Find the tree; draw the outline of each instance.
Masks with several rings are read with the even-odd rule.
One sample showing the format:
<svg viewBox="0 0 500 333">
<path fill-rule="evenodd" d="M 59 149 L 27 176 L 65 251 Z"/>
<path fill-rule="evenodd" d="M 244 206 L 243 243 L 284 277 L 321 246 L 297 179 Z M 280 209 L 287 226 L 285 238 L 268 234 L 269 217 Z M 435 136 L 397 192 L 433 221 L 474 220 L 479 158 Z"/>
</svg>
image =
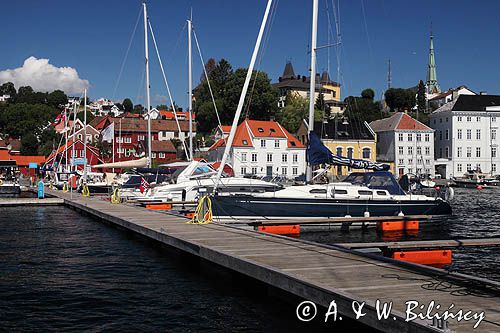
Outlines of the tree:
<svg viewBox="0 0 500 333">
<path fill-rule="evenodd" d="M 31 133 L 28 133 L 22 137 L 21 140 L 21 149 L 20 151 L 21 155 L 37 155 L 38 151 L 38 147 L 39 143 L 35 135 Z"/>
<path fill-rule="evenodd" d="M 67 104 L 68 100 L 67 96 L 63 91 L 59 90 L 55 90 L 47 95 L 47 104 L 54 107 L 58 108 Z"/>
<path fill-rule="evenodd" d="M 61 138 L 61 134 L 56 133 L 54 129 L 51 127 L 49 127 L 42 131 L 42 132 L 39 138 L 39 142 L 40 142 L 38 149 L 38 154 L 41 155 L 47 156 L 56 148 L 58 143 L 59 143 Z"/>
<path fill-rule="evenodd" d="M 15 101 L 15 100 L 17 93 L 14 84 L 11 82 L 6 82 L 0 86 L 0 95 L 9 95 L 11 101 Z"/>
<path fill-rule="evenodd" d="M 206 80 L 205 72 L 206 71 L 207 74 L 210 78 L 211 73 L 217 66 L 217 64 L 214 58 L 210 58 L 205 65 L 205 70 L 203 73 L 202 71 L 200 78 L 200 82 L 202 82 Z"/>
<path fill-rule="evenodd" d="M 417 96 L 417 107 L 419 112 L 424 113 L 426 110 L 426 104 L 427 100 L 426 99 L 426 95 L 425 86 L 422 80 L 419 81 Z"/>
<path fill-rule="evenodd" d="M 112 143 L 107 142 L 102 140 L 102 136 L 100 135 L 98 140 L 95 142 L 95 146 L 99 151 L 101 155 L 104 159 L 108 158 L 112 156 Z"/>
<path fill-rule="evenodd" d="M 288 93 L 286 97 L 285 106 L 279 110 L 276 114 L 276 120 L 291 133 L 296 133 L 302 123 L 302 121 L 308 117 L 309 109 L 309 104 L 308 100 L 300 96 Z M 316 108 L 314 116 L 315 121 L 320 121 L 323 117 L 322 112 Z"/>
<path fill-rule="evenodd" d="M 16 101 L 18 103 L 32 103 L 33 99 L 34 92 L 31 86 L 23 86 L 18 89 L 18 91 Z"/>
<path fill-rule="evenodd" d="M 368 89 L 364 89 L 361 93 L 361 97 L 365 99 L 374 100 L 375 94 L 374 90 L 370 88 L 366 88 Z"/>
<path fill-rule="evenodd" d="M 391 111 L 398 111 L 411 110 L 415 106 L 416 100 L 415 96 L 416 92 L 411 89 L 393 88 L 389 88 L 385 93 L 385 100 L 388 106 L 390 107 Z"/>
<path fill-rule="evenodd" d="M 156 109 L 159 110 L 169 110 L 169 107 L 167 105 L 163 104 L 160 104 L 156 106 Z"/>
<path fill-rule="evenodd" d="M 0 128 L 4 134 L 7 134 L 16 137 L 21 137 L 29 133 L 39 136 L 42 132 L 50 123 L 54 121 L 55 117 L 59 114 L 59 110 L 50 106 L 39 104 L 18 103 L 14 104 L 9 104 L 0 115 Z"/>
<path fill-rule="evenodd" d="M 132 112 L 133 110 L 133 104 L 130 98 L 125 98 L 122 104 L 125 112 Z"/>
<path fill-rule="evenodd" d="M 86 118 L 87 124 L 92 121 L 95 117 L 88 109 L 87 112 L 87 116 Z M 85 112 L 83 111 L 77 113 L 77 119 L 81 120 L 83 123 L 84 119 Z"/>
<path fill-rule="evenodd" d="M 146 111 L 145 107 L 144 107 L 140 104 L 133 106 L 133 113 L 136 113 L 141 114 L 145 112 Z"/>
</svg>

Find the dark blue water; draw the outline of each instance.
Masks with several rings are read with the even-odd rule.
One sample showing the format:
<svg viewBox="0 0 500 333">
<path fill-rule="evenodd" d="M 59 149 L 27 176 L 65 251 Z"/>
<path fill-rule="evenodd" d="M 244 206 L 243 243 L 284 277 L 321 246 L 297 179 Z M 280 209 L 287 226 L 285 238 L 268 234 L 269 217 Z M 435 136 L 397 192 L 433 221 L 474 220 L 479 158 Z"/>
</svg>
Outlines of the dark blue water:
<svg viewBox="0 0 500 333">
<path fill-rule="evenodd" d="M 217 269 L 209 269 L 200 274 L 200 268 L 193 268 L 187 259 L 156 247 L 145 241 L 62 207 L 45 208 L 0 208 L 0 331 L 85 331 L 208 332 L 223 332 L 300 331 L 305 329 L 295 317 L 295 308 L 255 290 L 245 282 Z"/>
<path fill-rule="evenodd" d="M 455 197 L 452 203 L 453 213 L 455 215 L 442 221 L 420 224 L 420 231 L 411 233 L 403 233 L 399 232 L 381 233 L 374 229 L 370 229 L 366 231 L 354 230 L 347 232 L 333 231 L 325 232 L 303 233 L 301 238 L 326 244 L 357 242 L 368 242 L 414 240 L 439 240 L 469 238 L 481 238 L 500 237 L 500 188 L 485 189 L 481 191 L 474 189 L 464 189 L 456 188 Z M 500 281 L 500 247 L 465 247 L 460 249 L 452 249 L 453 261 L 450 270 L 483 277 Z"/>
</svg>

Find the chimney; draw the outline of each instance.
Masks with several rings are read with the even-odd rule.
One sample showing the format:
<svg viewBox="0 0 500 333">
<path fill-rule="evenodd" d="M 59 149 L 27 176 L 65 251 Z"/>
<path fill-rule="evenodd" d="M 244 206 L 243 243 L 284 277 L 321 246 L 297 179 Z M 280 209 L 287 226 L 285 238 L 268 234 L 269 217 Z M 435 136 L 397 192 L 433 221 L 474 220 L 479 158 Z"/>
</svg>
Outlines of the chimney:
<svg viewBox="0 0 500 333">
<path fill-rule="evenodd" d="M 487 95 L 487 91 L 480 91 L 480 95 Z"/>
<path fill-rule="evenodd" d="M 458 96 L 458 90 L 452 90 L 452 100 L 455 100 Z"/>
</svg>

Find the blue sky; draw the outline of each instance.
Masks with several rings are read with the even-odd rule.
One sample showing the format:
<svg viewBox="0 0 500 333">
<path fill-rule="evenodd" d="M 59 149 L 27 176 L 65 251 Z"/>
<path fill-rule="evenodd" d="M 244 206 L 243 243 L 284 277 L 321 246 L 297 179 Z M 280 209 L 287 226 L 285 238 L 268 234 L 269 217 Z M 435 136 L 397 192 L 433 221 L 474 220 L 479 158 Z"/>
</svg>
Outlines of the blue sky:
<svg viewBox="0 0 500 333">
<path fill-rule="evenodd" d="M 442 89 L 464 84 L 476 91 L 484 90 L 491 94 L 500 93 L 497 82 L 500 75 L 500 67 L 498 63 L 500 23 L 496 16 L 500 9 L 500 1 L 440 1 L 340 0 L 340 21 L 343 44 L 341 50 L 342 98 L 352 94 L 357 95 L 364 88 L 374 88 L 379 99 L 387 84 L 387 59 L 392 59 L 393 87 L 407 87 L 416 85 L 419 79 L 425 80 L 428 52 L 430 21 L 433 26 L 438 78 Z M 141 0 L 64 0 L 32 1 L 10 1 L 2 4 L 4 13 L 0 35 L 3 47 L 0 53 L 0 70 L 20 68 L 29 56 L 46 59 L 55 67 L 71 67 L 77 70 L 79 77 L 90 82 L 90 98 L 106 97 L 119 100 L 129 96 L 136 103 L 143 103 L 143 26 L 141 17 L 120 82 L 118 76 L 136 20 L 141 9 Z M 248 65 L 265 7 L 266 1 L 235 0 L 169 0 L 149 0 L 148 9 L 175 101 L 184 108 L 187 102 L 187 40 L 185 22 L 192 7 L 194 26 L 200 41 L 204 58 L 225 58 L 236 68 Z M 306 74 L 309 67 L 308 47 L 310 39 L 312 5 L 310 0 L 279 0 L 276 12 L 260 66 L 275 82 L 282 72 L 287 60 L 292 60 L 296 74 Z M 152 105 L 163 103 L 166 92 L 153 48 L 150 43 Z M 328 25 L 326 11 L 326 1 L 332 11 L 332 0 L 319 0 L 319 12 L 318 45 L 326 45 Z M 198 55 L 193 53 L 194 83 L 198 83 L 202 69 Z M 327 49 L 318 54 L 318 72 L 327 69 Z M 332 79 L 337 77 L 335 50 L 330 50 Z"/>
</svg>

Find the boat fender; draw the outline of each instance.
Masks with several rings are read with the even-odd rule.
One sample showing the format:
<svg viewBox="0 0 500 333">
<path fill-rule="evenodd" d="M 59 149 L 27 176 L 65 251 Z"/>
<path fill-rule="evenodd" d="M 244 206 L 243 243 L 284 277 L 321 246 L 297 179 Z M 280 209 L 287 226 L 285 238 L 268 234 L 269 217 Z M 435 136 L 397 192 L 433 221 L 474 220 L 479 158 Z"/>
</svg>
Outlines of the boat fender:
<svg viewBox="0 0 500 333">
<path fill-rule="evenodd" d="M 3 180 L 0 179 L 0 186 L 3 185 Z"/>
<path fill-rule="evenodd" d="M 445 200 L 448 201 L 452 201 L 454 197 L 454 189 L 451 187 L 447 187 L 446 191 L 445 192 Z"/>
</svg>

